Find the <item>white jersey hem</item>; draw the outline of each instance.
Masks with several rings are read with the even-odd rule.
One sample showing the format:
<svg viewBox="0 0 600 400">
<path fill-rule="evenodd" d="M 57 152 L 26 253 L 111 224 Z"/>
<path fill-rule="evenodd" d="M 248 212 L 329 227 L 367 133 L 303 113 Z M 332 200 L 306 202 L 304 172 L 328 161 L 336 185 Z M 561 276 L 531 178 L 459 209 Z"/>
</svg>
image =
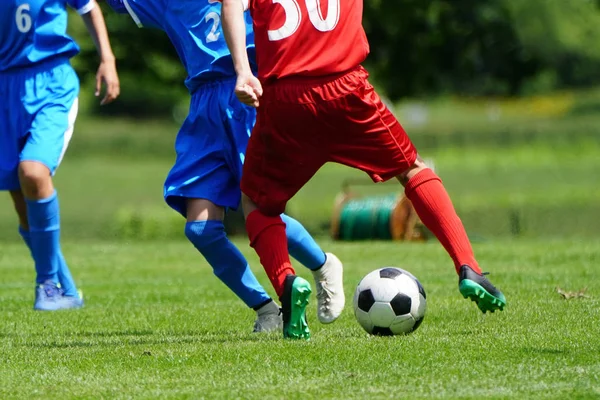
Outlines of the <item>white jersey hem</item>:
<svg viewBox="0 0 600 400">
<path fill-rule="evenodd" d="M 79 15 L 83 15 L 88 13 L 92 11 L 96 5 L 96 4 L 95 0 L 90 0 L 86 5 L 76 10 Z"/>
</svg>

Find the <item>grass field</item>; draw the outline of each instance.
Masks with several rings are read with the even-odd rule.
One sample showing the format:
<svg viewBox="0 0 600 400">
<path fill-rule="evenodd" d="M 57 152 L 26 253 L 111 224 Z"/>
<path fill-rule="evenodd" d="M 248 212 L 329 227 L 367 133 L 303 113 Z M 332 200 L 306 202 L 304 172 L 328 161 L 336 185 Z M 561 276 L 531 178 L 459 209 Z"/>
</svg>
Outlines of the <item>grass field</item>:
<svg viewBox="0 0 600 400">
<path fill-rule="evenodd" d="M 476 251 L 483 266 L 507 296 L 508 306 L 504 313 L 483 316 L 471 302 L 461 299 L 451 264 L 439 245 L 379 243 L 354 244 L 325 242 L 323 247 L 338 254 L 346 262 L 345 291 L 349 302 L 340 320 L 328 327 L 318 324 L 312 302 L 309 317 L 314 339 L 310 343 L 286 342 L 277 335 L 250 334 L 254 317 L 211 273 L 207 265 L 185 241 L 154 242 L 67 241 L 63 247 L 88 302 L 83 310 L 40 314 L 31 310 L 33 295 L 31 261 L 23 245 L 3 243 L 0 262 L 0 398 L 198 398 L 291 399 L 436 398 L 587 399 L 600 398 L 600 241 L 526 241 L 477 244 Z M 365 273 L 387 264 L 403 267 L 418 275 L 428 294 L 428 310 L 422 327 L 411 336 L 388 338 L 370 337 L 355 323 L 350 302 L 354 287 Z M 237 242 L 248 257 L 262 283 L 271 290 L 255 257 L 244 240 Z M 571 292 L 587 287 L 589 298 L 563 300 L 555 291 L 556 285 Z"/>
</svg>

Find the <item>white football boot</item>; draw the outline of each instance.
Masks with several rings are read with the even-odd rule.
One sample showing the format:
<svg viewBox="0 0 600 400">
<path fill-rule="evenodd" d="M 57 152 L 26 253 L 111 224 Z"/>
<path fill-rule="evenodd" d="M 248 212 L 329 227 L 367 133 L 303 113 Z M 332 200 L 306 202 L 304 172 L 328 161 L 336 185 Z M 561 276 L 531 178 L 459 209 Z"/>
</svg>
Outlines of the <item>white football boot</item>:
<svg viewBox="0 0 600 400">
<path fill-rule="evenodd" d="M 277 331 L 277 332 L 281 331 L 283 326 L 283 322 L 281 313 L 280 308 L 275 301 L 271 301 L 256 311 L 257 313 L 257 319 L 255 320 L 253 332 L 258 333 L 265 333 Z"/>
<path fill-rule="evenodd" d="M 326 263 L 319 269 L 312 272 L 315 281 L 317 301 L 317 313 L 319 321 L 324 324 L 333 323 L 341 314 L 345 304 L 345 297 L 343 285 L 343 265 L 339 259 L 332 253 L 326 253 Z"/>
</svg>

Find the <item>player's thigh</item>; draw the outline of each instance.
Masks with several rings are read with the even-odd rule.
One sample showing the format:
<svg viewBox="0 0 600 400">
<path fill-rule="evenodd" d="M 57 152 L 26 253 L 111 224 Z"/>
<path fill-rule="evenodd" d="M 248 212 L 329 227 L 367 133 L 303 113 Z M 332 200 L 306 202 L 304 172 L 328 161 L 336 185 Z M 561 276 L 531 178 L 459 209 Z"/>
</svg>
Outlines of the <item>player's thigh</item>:
<svg viewBox="0 0 600 400">
<path fill-rule="evenodd" d="M 357 168 L 364 171 L 376 182 L 389 179 L 399 175 L 410 168 L 417 158 L 417 152 L 412 142 L 401 125 L 396 118 L 383 103 L 369 83 L 364 87 L 326 106 L 333 109 L 332 116 L 337 128 L 332 133 L 334 140 L 330 143 L 331 155 L 331 161 Z"/>
<path fill-rule="evenodd" d="M 189 198 L 186 200 L 187 218 L 187 222 L 210 220 L 224 220 L 225 211 L 223 207 L 217 205 L 208 199 L 196 198 Z"/>
<path fill-rule="evenodd" d="M 69 65 L 65 64 L 48 71 L 32 76 L 26 83 L 26 94 L 24 100 L 25 107 L 32 118 L 28 136 L 20 155 L 20 161 L 34 161 L 44 164 L 53 174 L 62 160 L 71 139 L 78 110 L 79 81 L 74 71 Z"/>
<path fill-rule="evenodd" d="M 325 162 L 320 152 L 311 151 L 311 145 L 303 140 L 303 133 L 293 129 L 299 125 L 297 121 L 289 120 L 289 125 L 278 123 L 260 113 L 247 148 L 243 171 L 241 187 L 243 193 L 253 201 L 261 211 L 269 215 L 278 215 L 285 211 L 286 204 L 318 170 Z M 281 116 L 275 109 L 269 109 L 269 114 Z"/>
</svg>

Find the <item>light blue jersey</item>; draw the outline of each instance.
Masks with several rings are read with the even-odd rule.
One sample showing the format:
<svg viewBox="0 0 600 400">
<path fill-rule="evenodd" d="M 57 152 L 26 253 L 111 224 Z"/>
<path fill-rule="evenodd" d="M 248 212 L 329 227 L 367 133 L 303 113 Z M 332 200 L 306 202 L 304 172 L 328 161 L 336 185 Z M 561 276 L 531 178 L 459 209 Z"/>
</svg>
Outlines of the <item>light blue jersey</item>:
<svg viewBox="0 0 600 400">
<path fill-rule="evenodd" d="M 67 59 L 77 54 L 79 49 L 75 42 L 66 34 L 67 22 L 67 4 L 82 14 L 89 12 L 95 5 L 95 1 L 91 0 L 0 0 L 0 72 L 25 68 L 44 63 L 59 58 Z"/>
<path fill-rule="evenodd" d="M 129 13 L 138 26 L 152 27 L 165 31 L 173 44 L 188 74 L 185 84 L 192 94 L 199 85 L 222 77 L 235 76 L 232 60 L 221 27 L 221 3 L 215 0 L 108 0 L 109 5 L 118 12 Z M 250 59 L 254 61 L 254 40 L 251 17 L 247 12 L 246 27 L 248 47 Z"/>
</svg>

